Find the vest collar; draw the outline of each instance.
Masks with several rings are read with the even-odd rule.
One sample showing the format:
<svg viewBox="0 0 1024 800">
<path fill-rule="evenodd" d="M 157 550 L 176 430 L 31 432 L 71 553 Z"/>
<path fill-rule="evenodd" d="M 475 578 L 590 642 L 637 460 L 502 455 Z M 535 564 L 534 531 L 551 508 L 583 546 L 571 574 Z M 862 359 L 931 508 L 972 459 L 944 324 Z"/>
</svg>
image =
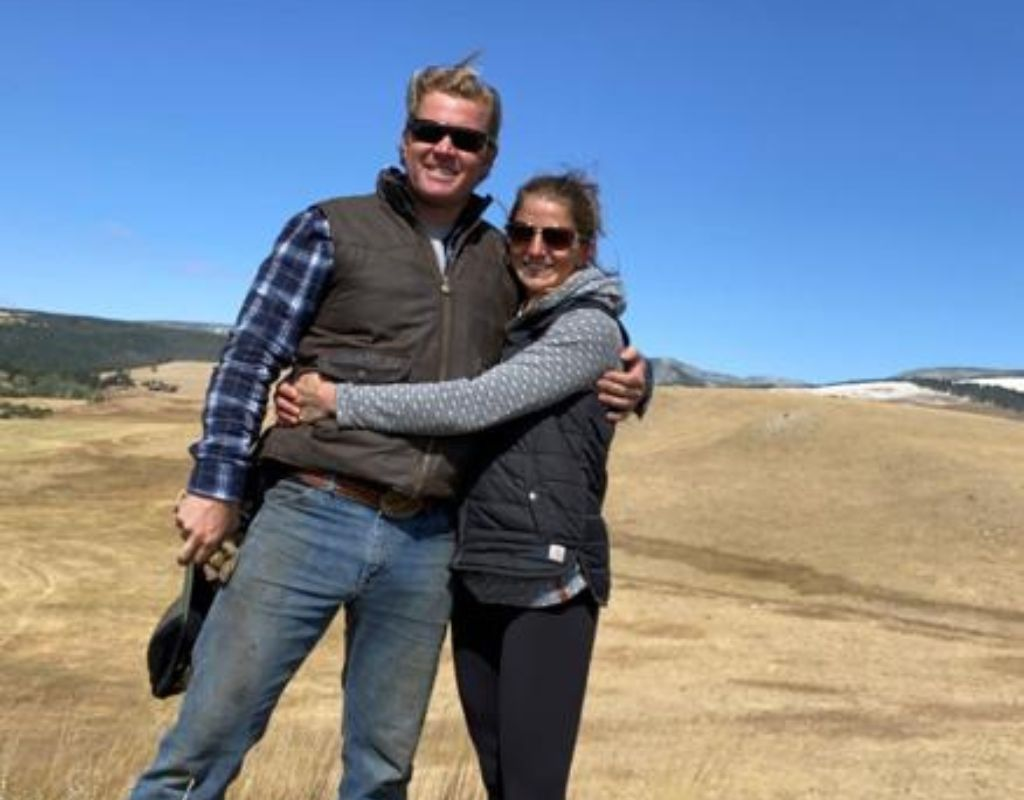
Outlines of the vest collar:
<svg viewBox="0 0 1024 800">
<path fill-rule="evenodd" d="M 377 193 L 392 209 L 416 228 L 421 227 L 416 215 L 412 194 L 409 188 L 406 174 L 396 167 L 389 167 L 380 172 L 377 183 Z M 449 241 L 456 242 L 481 219 L 483 214 L 492 202 L 491 195 L 482 196 L 474 193 L 456 220 L 449 235 Z"/>
</svg>

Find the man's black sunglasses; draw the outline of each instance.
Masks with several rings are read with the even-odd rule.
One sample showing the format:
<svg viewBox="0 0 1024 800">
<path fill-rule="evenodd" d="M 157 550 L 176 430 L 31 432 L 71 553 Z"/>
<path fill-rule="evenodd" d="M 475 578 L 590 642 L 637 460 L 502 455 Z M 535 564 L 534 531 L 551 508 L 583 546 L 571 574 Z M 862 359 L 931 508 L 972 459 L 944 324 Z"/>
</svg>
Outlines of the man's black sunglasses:
<svg viewBox="0 0 1024 800">
<path fill-rule="evenodd" d="M 506 234 L 511 245 L 521 247 L 530 245 L 533 241 L 538 232 L 544 245 L 553 250 L 566 250 L 572 247 L 577 237 L 576 231 L 563 227 L 536 227 L 518 222 L 511 222 L 506 225 Z"/>
<path fill-rule="evenodd" d="M 474 129 L 456 126 L 452 126 L 426 119 L 410 118 L 405 128 L 415 141 L 431 144 L 437 144 L 447 136 L 455 148 L 462 151 L 474 153 L 480 152 L 490 143 L 491 139 L 488 133 Z"/>
</svg>

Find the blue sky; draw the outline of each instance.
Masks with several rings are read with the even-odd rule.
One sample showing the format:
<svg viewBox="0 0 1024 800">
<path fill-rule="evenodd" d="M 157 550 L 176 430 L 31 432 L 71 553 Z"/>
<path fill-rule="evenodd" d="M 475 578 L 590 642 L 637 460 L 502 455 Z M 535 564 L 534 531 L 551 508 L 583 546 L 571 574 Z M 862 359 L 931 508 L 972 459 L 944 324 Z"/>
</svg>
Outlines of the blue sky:
<svg viewBox="0 0 1024 800">
<path fill-rule="evenodd" d="M 0 0 L 0 305 L 127 319 L 231 321 L 258 265 L 287 217 L 319 198 L 368 191 L 379 168 L 395 161 L 405 82 L 415 67 L 452 61 L 479 48 L 484 76 L 502 91 L 506 112 L 501 154 L 485 189 L 507 205 L 517 184 L 536 171 L 575 165 L 586 168 L 601 182 L 608 233 L 600 255 L 625 278 L 631 303 L 626 324 L 646 354 L 672 356 L 712 370 L 823 381 L 884 376 L 909 368 L 944 364 L 1024 368 L 1021 300 L 1024 295 L 1024 4 L 1013 0 L 662 0 L 488 3 L 484 2 L 160 0 Z"/>
</svg>

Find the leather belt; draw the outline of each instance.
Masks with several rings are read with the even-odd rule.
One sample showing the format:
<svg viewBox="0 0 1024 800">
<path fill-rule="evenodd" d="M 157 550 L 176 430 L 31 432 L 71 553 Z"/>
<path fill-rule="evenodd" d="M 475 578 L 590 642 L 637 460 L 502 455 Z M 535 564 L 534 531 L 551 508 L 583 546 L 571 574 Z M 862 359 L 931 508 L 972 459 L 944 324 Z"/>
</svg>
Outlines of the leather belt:
<svg viewBox="0 0 1024 800">
<path fill-rule="evenodd" d="M 368 482 L 336 474 L 310 470 L 292 470 L 291 475 L 303 483 L 338 495 L 378 510 L 385 516 L 395 519 L 407 519 L 429 509 L 431 505 L 431 500 L 415 497 Z"/>
</svg>

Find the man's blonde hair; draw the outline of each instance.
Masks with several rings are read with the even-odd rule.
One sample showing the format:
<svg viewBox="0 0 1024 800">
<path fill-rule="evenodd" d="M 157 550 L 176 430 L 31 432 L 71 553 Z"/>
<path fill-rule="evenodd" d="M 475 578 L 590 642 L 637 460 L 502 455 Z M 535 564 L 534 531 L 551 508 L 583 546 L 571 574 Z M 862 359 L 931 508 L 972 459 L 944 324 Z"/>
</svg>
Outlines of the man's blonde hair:
<svg viewBox="0 0 1024 800">
<path fill-rule="evenodd" d="M 473 62 L 478 58 L 478 53 L 473 53 L 452 66 L 442 65 L 428 66 L 415 72 L 409 80 L 406 96 L 407 115 L 410 119 L 415 117 L 424 96 L 432 92 L 437 92 L 478 103 L 487 109 L 489 117 L 487 132 L 491 139 L 491 146 L 496 148 L 501 124 L 501 101 L 497 90 L 482 80 L 478 71 L 473 66 Z"/>
</svg>

